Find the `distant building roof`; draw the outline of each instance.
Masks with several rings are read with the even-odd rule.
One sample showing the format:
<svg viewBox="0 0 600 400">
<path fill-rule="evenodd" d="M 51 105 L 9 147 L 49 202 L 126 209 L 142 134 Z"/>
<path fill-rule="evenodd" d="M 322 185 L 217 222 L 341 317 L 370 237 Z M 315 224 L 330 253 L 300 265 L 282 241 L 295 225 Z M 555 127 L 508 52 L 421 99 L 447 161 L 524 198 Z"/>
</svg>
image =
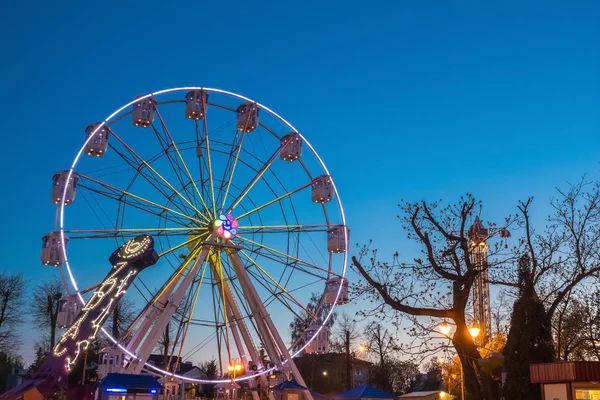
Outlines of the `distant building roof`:
<svg viewBox="0 0 600 400">
<path fill-rule="evenodd" d="M 430 396 L 436 394 L 445 393 L 445 392 L 441 390 L 436 390 L 438 391 L 423 391 L 413 392 L 406 394 L 398 396 L 396 397 L 399 399 L 405 398 L 424 397 Z"/>
<path fill-rule="evenodd" d="M 273 387 L 273 390 L 296 389 L 297 390 L 308 390 L 308 388 L 297 383 L 298 382 L 292 381 L 285 381 Z"/>
<path fill-rule="evenodd" d="M 363 386 L 358 386 L 352 389 L 334 396 L 337 399 L 359 399 L 363 398 L 386 399 L 393 399 L 396 397 L 394 395 L 390 394 L 367 385 L 361 385 Z"/>
<path fill-rule="evenodd" d="M 143 374 L 136 375 L 132 374 L 126 374 L 110 373 L 100 381 L 96 386 L 103 387 L 116 387 L 130 389 L 159 389 L 163 386 L 158 382 L 154 376 Z"/>
</svg>

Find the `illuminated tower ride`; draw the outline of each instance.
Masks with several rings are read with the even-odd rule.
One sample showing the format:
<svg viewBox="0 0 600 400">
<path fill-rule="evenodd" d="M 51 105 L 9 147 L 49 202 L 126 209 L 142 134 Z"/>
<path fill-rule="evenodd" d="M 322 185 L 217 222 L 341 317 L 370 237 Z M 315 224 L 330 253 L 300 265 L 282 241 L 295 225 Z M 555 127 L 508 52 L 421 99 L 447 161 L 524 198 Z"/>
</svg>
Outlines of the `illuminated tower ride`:
<svg viewBox="0 0 600 400">
<path fill-rule="evenodd" d="M 478 216 L 469 229 L 469 237 L 472 249 L 471 254 L 471 261 L 474 267 L 481 272 L 477 276 L 473 285 L 473 296 L 474 316 L 473 325 L 478 327 L 481 331 L 477 338 L 478 345 L 482 346 L 489 341 L 491 334 L 491 319 L 490 296 L 488 278 L 488 250 L 489 246 L 486 242 L 489 237 L 489 233 L 488 229 L 484 227 Z"/>
</svg>

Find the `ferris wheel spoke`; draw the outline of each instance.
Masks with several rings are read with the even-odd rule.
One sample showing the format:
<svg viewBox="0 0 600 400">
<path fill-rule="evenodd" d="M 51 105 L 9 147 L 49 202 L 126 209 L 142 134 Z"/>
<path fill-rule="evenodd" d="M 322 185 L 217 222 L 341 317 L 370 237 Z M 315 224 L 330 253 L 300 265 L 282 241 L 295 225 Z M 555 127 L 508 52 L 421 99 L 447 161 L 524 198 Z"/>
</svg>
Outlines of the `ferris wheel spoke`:
<svg viewBox="0 0 600 400">
<path fill-rule="evenodd" d="M 265 277 L 281 291 L 280 293 L 284 294 L 293 302 L 305 311 L 309 315 L 313 316 L 311 312 L 307 309 L 293 296 L 276 280 L 263 268 L 254 260 L 247 254 L 241 249 L 240 252 L 251 264 L 255 266 L 257 270 L 261 272 Z M 273 293 L 274 296 L 278 297 L 277 294 Z"/>
<path fill-rule="evenodd" d="M 229 258 L 225 256 L 225 259 L 229 268 L 229 272 L 225 269 L 227 275 L 229 280 L 231 291 L 231 295 L 234 302 L 242 308 L 244 314 L 240 310 L 240 315 L 245 315 L 240 318 L 239 323 L 244 325 L 242 328 L 249 332 L 246 322 L 250 324 L 254 332 L 259 332 L 257 325 L 256 327 L 255 319 L 248 303 L 248 299 L 244 294 L 243 289 L 240 287 L 239 280 L 234 277 L 235 275 L 234 269 Z M 253 339 L 250 337 L 247 344 L 248 349 L 252 348 L 256 349 Z"/>
<path fill-rule="evenodd" d="M 224 173 L 222 183 L 227 182 L 222 200 L 221 209 L 224 209 L 227 198 L 231 184 L 239 158 L 245 136 L 246 136 L 245 128 L 241 132 L 241 136 L 239 140 L 239 144 L 237 145 L 237 149 L 234 148 L 234 143 L 232 143 L 231 150 L 228 159 L 226 167 Z M 227 173 L 229 169 L 229 164 L 232 164 L 230 173 L 227 179 Z M 223 189 L 223 188 L 219 188 L 219 196 Z"/>
<path fill-rule="evenodd" d="M 159 254 L 159 257 L 163 257 L 163 256 L 171 253 L 191 243 L 196 241 L 200 241 L 209 236 L 209 235 L 208 231 L 207 233 L 198 235 L 188 239 L 182 243 L 179 244 L 166 250 L 165 250 Z"/>
<path fill-rule="evenodd" d="M 225 324 L 224 330 L 225 332 L 225 342 L 227 349 L 228 362 L 231 364 L 232 357 L 231 356 L 231 343 L 229 335 L 229 330 L 232 328 L 228 313 L 230 312 L 228 309 L 225 291 L 225 286 L 226 282 L 225 275 L 226 275 L 220 251 L 219 253 L 214 254 L 210 261 L 216 277 L 217 288 L 221 302 L 222 317 Z"/>
<path fill-rule="evenodd" d="M 195 309 L 200 292 L 200 291 L 207 267 L 208 263 L 206 260 L 203 263 L 201 277 L 200 275 L 200 280 L 197 285 L 192 305 L 190 311 L 182 338 L 177 359 L 177 363 L 181 360 L 181 357 L 188 331 Z M 174 369 L 177 370 L 177 364 Z"/>
<path fill-rule="evenodd" d="M 256 255 L 265 259 L 285 266 L 284 270 L 289 267 L 294 271 L 298 271 L 311 276 L 317 278 L 321 280 L 325 280 L 325 277 L 310 269 L 305 268 L 299 263 L 295 261 L 291 261 L 279 255 L 268 252 L 265 250 L 260 248 L 258 249 L 254 249 L 247 245 L 242 244 L 238 244 L 240 248 L 245 250 Z"/>
<path fill-rule="evenodd" d="M 168 137 L 170 142 L 170 146 L 173 148 L 179 159 L 183 168 L 194 188 L 205 211 L 210 214 L 210 211 L 204 200 L 204 199 L 197 186 L 194 179 L 191 174 L 189 169 L 186 164 L 180 151 L 164 121 L 164 120 L 157 107 L 156 112 L 161 124 L 164 131 Z M 182 184 L 184 188 L 188 185 Z"/>
<path fill-rule="evenodd" d="M 172 155 L 172 145 L 166 140 L 162 138 L 156 127 L 152 124 L 151 126 L 154 133 L 163 150 L 162 152 L 165 156 L 175 176 L 181 187 L 183 192 L 188 200 L 192 200 L 196 198 L 193 195 L 189 193 L 187 189 L 187 185 L 183 178 L 184 171 L 182 167 Z"/>
<path fill-rule="evenodd" d="M 277 256 L 282 257 L 286 260 L 291 260 L 297 263 L 311 268 L 320 271 L 340 277 L 341 276 L 329 270 L 303 260 L 270 247 L 241 236 L 237 236 L 236 238 L 265 250 Z M 328 277 L 318 276 L 320 275 L 314 275 L 325 279 Z M 255 253 L 257 252 L 254 250 L 249 250 Z"/>
<path fill-rule="evenodd" d="M 207 161 L 208 176 L 210 183 L 210 190 L 212 202 L 212 211 L 213 211 L 212 215 L 215 220 L 217 216 L 216 213 L 215 191 L 214 187 L 213 172 L 212 166 L 210 145 L 208 125 L 207 124 L 207 116 L 205 115 L 203 119 L 204 135 L 203 139 L 206 145 Z"/>
<path fill-rule="evenodd" d="M 269 206 L 295 194 L 306 188 L 311 186 L 312 183 L 308 183 L 298 188 L 284 194 L 274 199 L 255 208 L 237 217 L 238 221 L 244 218 Z"/>
<path fill-rule="evenodd" d="M 118 236 L 123 237 L 132 238 L 144 234 L 152 236 L 188 236 L 191 232 L 204 230 L 204 228 L 193 228 L 188 227 L 184 228 L 139 228 L 107 229 L 76 229 L 64 230 L 65 234 L 69 235 L 69 239 L 108 238 L 114 238 Z"/>
<path fill-rule="evenodd" d="M 168 193 L 170 189 L 164 182 L 151 173 L 147 175 L 148 168 L 146 168 L 144 164 L 137 161 L 129 157 L 117 149 L 111 144 L 108 146 L 117 154 L 132 168 L 137 172 L 137 176 L 129 183 L 128 190 L 133 184 L 136 177 L 140 176 L 147 182 L 160 194 L 165 198 L 169 199 L 171 197 Z M 172 204 L 182 213 L 188 213 L 188 207 L 183 202 L 171 200 Z M 150 159 L 150 163 L 158 159 L 163 153 L 159 153 L 158 155 Z"/>
<path fill-rule="evenodd" d="M 163 211 L 167 211 L 173 214 L 190 220 L 195 222 L 203 224 L 204 222 L 198 219 L 177 211 L 161 205 L 137 195 L 127 191 L 117 188 L 113 186 L 84 175 L 79 175 L 79 177 L 95 183 L 105 188 L 122 195 L 130 197 L 157 208 Z M 117 196 L 117 198 L 121 198 L 123 196 Z M 104 192 L 96 192 L 101 194 Z"/>
<path fill-rule="evenodd" d="M 238 196 L 232 203 L 229 207 L 227 213 L 231 214 L 237 205 L 245 198 L 256 183 L 260 180 L 280 154 L 281 148 L 276 151 L 273 154 L 263 165 L 257 172 L 254 167 L 256 174 Z"/>
<path fill-rule="evenodd" d="M 312 225 L 267 225 L 245 226 L 238 226 L 239 235 L 248 234 L 254 234 L 261 233 L 268 234 L 287 233 L 285 234 L 294 233 L 308 233 L 327 232 L 331 225 L 325 224 L 316 224 Z"/>
<path fill-rule="evenodd" d="M 200 216 L 208 221 L 208 219 L 184 196 L 170 183 L 161 175 L 147 162 L 140 156 L 129 146 L 117 135 L 111 130 L 111 133 L 123 146 L 127 148 L 129 152 L 135 156 L 143 165 L 151 171 L 161 180 L 174 192 L 186 203 Z"/>
</svg>

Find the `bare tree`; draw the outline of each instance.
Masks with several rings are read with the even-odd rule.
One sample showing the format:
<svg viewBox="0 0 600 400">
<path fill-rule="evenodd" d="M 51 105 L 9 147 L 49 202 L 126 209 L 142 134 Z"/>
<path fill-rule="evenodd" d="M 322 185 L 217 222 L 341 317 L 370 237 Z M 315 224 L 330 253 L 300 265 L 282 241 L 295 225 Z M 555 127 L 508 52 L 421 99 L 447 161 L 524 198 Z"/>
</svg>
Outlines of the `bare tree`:
<svg viewBox="0 0 600 400">
<path fill-rule="evenodd" d="M 137 314 L 134 303 L 128 298 L 122 297 L 114 308 L 112 318 L 109 318 L 107 322 L 107 328 L 111 330 L 113 337 L 118 338 L 128 329 L 133 322 Z"/>
<path fill-rule="evenodd" d="M 494 300 L 494 302 L 491 308 L 492 326 L 493 331 L 491 336 L 499 334 L 507 335 L 510 325 L 511 306 L 508 299 L 508 293 L 502 289 L 499 293 Z"/>
<path fill-rule="evenodd" d="M 414 380 L 419 373 L 418 365 L 412 360 L 402 360 L 395 358 L 389 361 L 391 387 L 394 393 L 408 393 Z"/>
<path fill-rule="evenodd" d="M 400 350 L 393 335 L 378 322 L 374 321 L 365 326 L 364 334 L 369 353 L 377 363 L 377 367 L 373 369 L 373 383 L 382 390 L 389 391 L 393 390 L 392 365 L 394 358 L 394 354 Z"/>
<path fill-rule="evenodd" d="M 60 301 L 63 296 L 64 289 L 60 280 L 53 280 L 39 285 L 35 288 L 32 301 L 30 304 L 30 313 L 37 327 L 41 332 L 49 334 L 49 343 L 50 349 L 54 348 L 56 341 L 57 321 L 58 313 L 60 309 Z"/>
<path fill-rule="evenodd" d="M 557 356 L 564 360 L 576 360 L 581 361 L 594 359 L 600 361 L 600 289 L 591 287 L 584 290 L 580 290 L 569 295 L 554 315 L 553 328 L 555 335 Z"/>
<path fill-rule="evenodd" d="M 551 201 L 553 212 L 548 218 L 548 224 L 542 233 L 537 233 L 531 224 L 531 208 L 533 197 L 518 204 L 519 213 L 517 223 L 523 228 L 524 234 L 515 250 L 518 255 L 527 254 L 531 261 L 530 279 L 534 282 L 536 292 L 545 305 L 548 317 L 552 319 L 558 307 L 575 288 L 587 279 L 600 277 L 600 185 L 597 181 L 592 183 L 581 179 L 578 183 L 568 186 L 567 190 L 557 189 L 558 196 Z M 489 282 L 519 289 L 515 268 L 504 268 L 496 270 Z"/>
<path fill-rule="evenodd" d="M 4 273 L 0 273 L 0 352 L 8 354 L 12 354 L 20 343 L 17 329 L 23 322 L 23 317 L 25 304 L 24 301 L 26 286 L 25 282 L 21 274 L 16 274 L 12 275 Z"/>
<path fill-rule="evenodd" d="M 331 336 L 330 351 L 335 352 L 342 353 L 346 351 L 346 342 L 348 342 L 350 349 L 356 347 L 356 341 L 361 337 L 355 320 L 348 314 L 344 311 L 339 319 Z"/>
<path fill-rule="evenodd" d="M 402 214 L 399 218 L 408 233 L 408 238 L 423 246 L 423 258 L 415 258 L 412 263 L 400 262 L 397 253 L 391 262 L 379 261 L 376 250 L 370 250 L 367 246 L 363 247 L 358 257 L 352 257 L 353 265 L 363 278 L 354 288 L 357 295 L 368 297 L 376 307 L 364 313 L 390 321 L 399 327 L 406 316 L 412 324 L 410 334 L 419 339 L 417 350 L 422 354 L 443 348 L 443 344 L 439 342 L 439 348 L 435 348 L 435 342 L 431 340 L 431 333 L 435 331 L 443 318 L 454 322 L 456 330 L 451 340 L 463 365 L 468 399 L 496 399 L 498 390 L 496 382 L 476 362 L 480 355 L 468 329 L 466 308 L 469 303 L 471 288 L 477 275 L 486 269 L 491 269 L 512 259 L 499 243 L 488 251 L 489 259 L 487 265 L 474 265 L 471 260 L 472 245 L 469 236 L 469 223 L 474 217 L 475 210 L 482 206 L 469 194 L 456 204 L 442 207 L 440 202 L 400 203 Z M 502 227 L 507 227 L 514 221 L 510 217 Z M 494 232 L 495 224 L 487 224 Z M 409 346 L 406 351 L 414 350 Z"/>
</svg>

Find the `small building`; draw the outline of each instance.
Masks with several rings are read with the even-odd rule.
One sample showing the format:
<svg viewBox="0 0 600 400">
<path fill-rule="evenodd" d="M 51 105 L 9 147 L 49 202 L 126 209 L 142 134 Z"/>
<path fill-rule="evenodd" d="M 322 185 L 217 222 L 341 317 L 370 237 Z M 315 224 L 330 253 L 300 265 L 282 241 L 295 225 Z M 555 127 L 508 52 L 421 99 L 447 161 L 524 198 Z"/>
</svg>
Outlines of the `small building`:
<svg viewBox="0 0 600 400">
<path fill-rule="evenodd" d="M 300 400 L 303 398 L 302 393 L 308 390 L 308 388 L 299 384 L 294 381 L 285 381 L 273 387 L 273 393 L 276 400 Z"/>
<path fill-rule="evenodd" d="M 396 397 L 396 400 L 450 400 L 455 398 L 454 396 L 444 391 L 440 390 L 434 391 L 424 391 L 412 392 L 407 394 L 401 395 Z"/>
<path fill-rule="evenodd" d="M 13 368 L 11 372 L 7 377 L 6 390 L 9 390 L 23 383 L 26 379 L 28 375 L 26 370 L 17 368 Z"/>
<path fill-rule="evenodd" d="M 389 399 L 393 399 L 396 397 L 392 394 L 390 394 L 370 386 L 366 385 L 362 385 L 356 387 L 352 389 L 334 396 L 334 400 L 370 400 Z"/>
<path fill-rule="evenodd" d="M 549 400 L 583 400 L 600 399 L 600 361 L 583 361 L 579 362 L 569 361 L 560 361 L 562 362 L 543 363 L 530 365 L 530 377 L 531 383 L 537 383 L 541 384 L 542 399 Z"/>
<path fill-rule="evenodd" d="M 307 386 L 318 393 L 329 394 L 339 393 L 348 387 L 347 364 L 348 360 L 345 353 L 305 354 L 294 359 L 295 363 L 304 379 Z M 372 367 L 372 363 L 352 356 L 350 357 L 351 373 L 351 377 L 350 387 L 360 386 L 368 384 Z"/>
<path fill-rule="evenodd" d="M 149 400 L 158 400 L 160 391 L 162 386 L 155 377 L 145 374 L 134 375 L 132 374 L 124 374 L 110 373 L 97 384 L 98 389 L 97 396 L 97 400 L 121 400 L 125 398 L 128 400 L 138 399 Z"/>
</svg>

